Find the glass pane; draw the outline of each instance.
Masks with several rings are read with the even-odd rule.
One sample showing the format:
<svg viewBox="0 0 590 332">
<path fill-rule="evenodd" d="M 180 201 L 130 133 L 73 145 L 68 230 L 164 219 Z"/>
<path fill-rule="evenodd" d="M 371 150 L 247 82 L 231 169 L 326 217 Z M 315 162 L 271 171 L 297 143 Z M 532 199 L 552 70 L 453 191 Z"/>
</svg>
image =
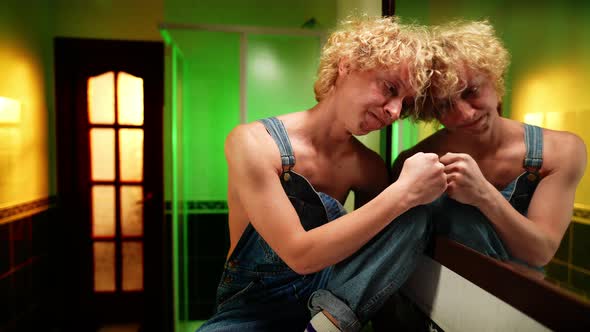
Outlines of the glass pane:
<svg viewBox="0 0 590 332">
<path fill-rule="evenodd" d="M 116 290 L 115 279 L 115 244 L 111 242 L 95 242 L 93 246 L 94 252 L 94 288 L 95 292 L 111 292 Z"/>
<path fill-rule="evenodd" d="M 119 132 L 120 156 L 120 179 L 123 181 L 143 181 L 143 129 L 121 129 Z"/>
<path fill-rule="evenodd" d="M 121 218 L 122 236 L 143 236 L 143 187 L 139 186 L 123 186 L 120 188 L 121 194 Z"/>
<path fill-rule="evenodd" d="M 92 128 L 90 131 L 90 141 L 91 163 L 91 179 L 94 181 L 115 181 L 115 142 L 114 129 Z"/>
<path fill-rule="evenodd" d="M 122 280 L 122 289 L 125 291 L 138 291 L 143 290 L 143 243 L 139 242 L 122 242 L 122 257 L 123 261 Z"/>
<path fill-rule="evenodd" d="M 87 95 L 88 105 L 88 112 L 89 122 L 92 124 L 114 124 L 115 115 L 114 106 L 114 72 L 108 72 L 88 79 Z"/>
<path fill-rule="evenodd" d="M 111 185 L 92 185 L 92 231 L 93 237 L 115 237 L 115 188 Z"/>
<path fill-rule="evenodd" d="M 118 124 L 135 125 L 142 125 L 144 120 L 143 103 L 143 79 L 123 72 L 119 73 L 117 78 L 118 114 Z"/>
</svg>

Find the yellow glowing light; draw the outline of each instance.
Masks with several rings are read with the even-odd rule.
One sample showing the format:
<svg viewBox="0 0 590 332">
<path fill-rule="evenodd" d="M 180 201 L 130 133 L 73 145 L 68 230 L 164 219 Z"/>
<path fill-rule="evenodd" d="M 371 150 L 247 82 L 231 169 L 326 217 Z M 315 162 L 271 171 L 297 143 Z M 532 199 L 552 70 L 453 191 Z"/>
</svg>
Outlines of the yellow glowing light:
<svg viewBox="0 0 590 332">
<path fill-rule="evenodd" d="M 534 125 L 542 127 L 544 126 L 544 113 L 540 112 L 536 113 L 526 113 L 524 116 L 524 122 L 531 125 Z"/>
<path fill-rule="evenodd" d="M 566 64 L 547 64 L 539 67 L 520 77 L 513 85 L 512 104 L 511 118 L 523 122 L 525 114 L 536 113 L 563 112 L 576 111 L 583 109 L 588 109 L 590 102 L 586 101 L 585 76 L 577 73 L 584 72 L 584 68 L 574 63 Z M 543 120 L 546 126 L 555 119 L 549 119 L 546 115 Z"/>
<path fill-rule="evenodd" d="M 143 101 L 144 97 L 143 92 L 143 79 L 123 72 L 122 72 L 117 75 L 118 82 L 117 86 L 118 90 L 118 124 L 143 125 L 144 117 L 144 106 Z"/>
<path fill-rule="evenodd" d="M 0 97 L 0 124 L 15 124 L 20 123 L 21 119 L 21 106 L 19 101 L 9 98 L 4 97 Z"/>
</svg>

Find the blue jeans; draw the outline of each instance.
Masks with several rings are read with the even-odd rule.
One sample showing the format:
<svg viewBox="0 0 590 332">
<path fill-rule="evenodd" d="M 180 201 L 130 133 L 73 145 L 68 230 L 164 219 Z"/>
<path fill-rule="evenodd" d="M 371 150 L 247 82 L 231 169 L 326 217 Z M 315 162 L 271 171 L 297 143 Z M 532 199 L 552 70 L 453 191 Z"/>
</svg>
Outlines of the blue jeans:
<svg viewBox="0 0 590 332">
<path fill-rule="evenodd" d="M 544 271 L 543 267 L 533 266 L 513 256 L 503 242 L 490 221 L 480 210 L 470 205 L 462 204 L 444 195 L 431 204 L 433 209 L 434 229 L 435 234 L 444 236 L 490 257 L 504 261 L 510 261 L 538 271 Z M 512 197 L 509 201 L 514 208 L 521 211 L 517 206 L 521 204 L 527 209 L 533 192 L 531 192 Z M 517 187 L 522 186 L 517 183 Z"/>
<path fill-rule="evenodd" d="M 418 206 L 397 218 L 366 245 L 352 256 L 336 265 L 325 288 L 314 292 L 309 301 L 309 306 L 313 314 L 325 309 L 339 322 L 340 328 L 344 331 L 359 331 L 365 323 L 369 321 L 391 296 L 395 292 L 400 288 L 414 270 L 419 256 L 424 252 L 430 240 L 431 234 L 431 209 L 427 206 Z"/>
<path fill-rule="evenodd" d="M 494 258 L 502 260 L 509 260 L 510 256 L 502 241 L 491 223 L 480 210 L 470 205 L 462 204 L 448 197 L 445 194 L 430 204 L 434 211 L 434 228 L 435 234 L 444 236 L 448 238 L 471 248 L 481 253 Z"/>
<path fill-rule="evenodd" d="M 337 319 L 343 331 L 358 331 L 405 281 L 416 266 L 417 258 L 424 250 L 430 238 L 432 209 L 428 206 L 419 206 L 407 212 L 392 222 L 374 238 L 348 259 L 314 274 L 299 275 L 289 268 L 256 231 L 251 225 L 247 227 L 227 262 L 218 288 L 216 313 L 198 331 L 303 331 L 312 315 L 324 309 Z M 338 217 L 329 213 L 332 209 L 327 195 L 318 195 L 304 178 L 294 172 L 290 172 L 291 178 L 285 189 L 306 230 L 315 227 Z"/>
</svg>

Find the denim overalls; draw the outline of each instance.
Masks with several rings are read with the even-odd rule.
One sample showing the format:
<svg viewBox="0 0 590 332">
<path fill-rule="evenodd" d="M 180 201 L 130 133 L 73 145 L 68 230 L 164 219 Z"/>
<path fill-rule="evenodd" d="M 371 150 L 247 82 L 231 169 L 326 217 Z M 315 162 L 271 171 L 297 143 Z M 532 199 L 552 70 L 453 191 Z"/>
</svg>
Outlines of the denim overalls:
<svg viewBox="0 0 590 332">
<path fill-rule="evenodd" d="M 418 258 L 426 246 L 431 232 L 431 207 L 421 206 L 408 211 L 391 223 L 368 243 L 353 255 L 340 263 L 313 274 L 299 275 L 287 266 L 249 223 L 227 262 L 217 292 L 217 306 L 215 315 L 201 327 L 198 331 L 303 331 L 312 315 L 324 309 L 331 313 L 339 322 L 344 331 L 359 331 L 362 327 L 394 292 L 400 287 L 414 269 Z M 339 202 L 328 195 L 317 192 L 304 177 L 292 171 L 295 161 L 290 142 L 282 122 L 275 118 L 261 120 L 279 148 L 284 169 L 279 179 L 306 230 L 320 226 L 343 215 L 345 211 Z"/>
<path fill-rule="evenodd" d="M 514 261 L 528 266 L 527 264 L 514 258 L 506 248 L 490 221 L 476 208 L 470 205 L 462 204 L 450 198 L 446 194 L 431 204 L 435 207 L 435 232 L 497 259 Z M 523 161 L 523 168 L 526 170 L 500 192 L 517 211 L 526 217 L 532 196 L 540 180 L 539 171 L 542 165 L 543 139 L 541 127 L 524 124 L 525 136 L 526 155 Z"/>
</svg>

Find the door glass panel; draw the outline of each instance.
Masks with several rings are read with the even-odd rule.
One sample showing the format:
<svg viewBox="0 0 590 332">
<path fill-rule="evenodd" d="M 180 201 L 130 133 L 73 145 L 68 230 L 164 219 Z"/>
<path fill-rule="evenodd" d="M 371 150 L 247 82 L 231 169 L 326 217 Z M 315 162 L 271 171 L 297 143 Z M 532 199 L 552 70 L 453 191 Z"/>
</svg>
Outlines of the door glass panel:
<svg viewBox="0 0 590 332">
<path fill-rule="evenodd" d="M 111 71 L 88 79 L 87 90 L 88 114 L 89 122 L 92 124 L 113 124 L 115 119 L 114 98 L 114 73 Z"/>
<path fill-rule="evenodd" d="M 95 240 L 93 244 L 94 287 L 95 292 L 133 291 L 143 291 L 143 238 L 144 233 L 143 216 L 143 185 L 144 132 L 142 127 L 144 123 L 144 110 L 143 79 L 123 72 L 117 73 L 115 86 L 115 73 L 111 71 L 88 79 L 87 99 L 88 103 L 88 117 L 92 128 L 89 130 L 90 144 L 91 182 L 101 181 L 104 183 L 91 185 L 92 213 L 92 235 Z M 115 125 L 138 126 L 138 128 L 116 128 Z M 134 237 L 133 241 L 120 241 L 130 237 Z M 115 180 L 123 181 L 123 184 L 116 184 Z M 136 185 L 128 185 L 133 181 Z M 109 181 L 113 184 L 103 184 Z M 119 153 L 115 155 L 118 147 Z"/>
<path fill-rule="evenodd" d="M 91 164 L 91 179 L 94 181 L 115 181 L 115 142 L 114 129 L 104 128 L 92 128 L 90 131 L 90 142 Z"/>
<path fill-rule="evenodd" d="M 122 242 L 122 258 L 123 262 L 122 273 L 122 287 L 123 291 L 138 291 L 143 290 L 143 242 Z"/>
<path fill-rule="evenodd" d="M 116 290 L 115 279 L 115 244 L 112 242 L 96 242 L 93 244 L 94 258 L 94 290 L 97 292 L 112 292 Z"/>
<path fill-rule="evenodd" d="M 122 181 L 143 181 L 143 143 L 144 139 L 143 134 L 143 129 L 121 129 L 119 133 L 120 155 L 120 177 Z"/>
<path fill-rule="evenodd" d="M 120 188 L 121 194 L 121 216 L 122 236 L 143 236 L 143 187 L 139 186 L 123 186 Z"/>
<path fill-rule="evenodd" d="M 117 102 L 118 108 L 118 123 L 128 125 L 142 125 L 144 120 L 143 107 L 144 109 L 143 100 L 143 79 L 123 72 L 118 74 L 117 80 L 117 88 L 118 98 Z"/>
<path fill-rule="evenodd" d="M 111 185 L 92 185 L 92 227 L 93 237 L 115 237 L 115 187 Z"/>
</svg>

